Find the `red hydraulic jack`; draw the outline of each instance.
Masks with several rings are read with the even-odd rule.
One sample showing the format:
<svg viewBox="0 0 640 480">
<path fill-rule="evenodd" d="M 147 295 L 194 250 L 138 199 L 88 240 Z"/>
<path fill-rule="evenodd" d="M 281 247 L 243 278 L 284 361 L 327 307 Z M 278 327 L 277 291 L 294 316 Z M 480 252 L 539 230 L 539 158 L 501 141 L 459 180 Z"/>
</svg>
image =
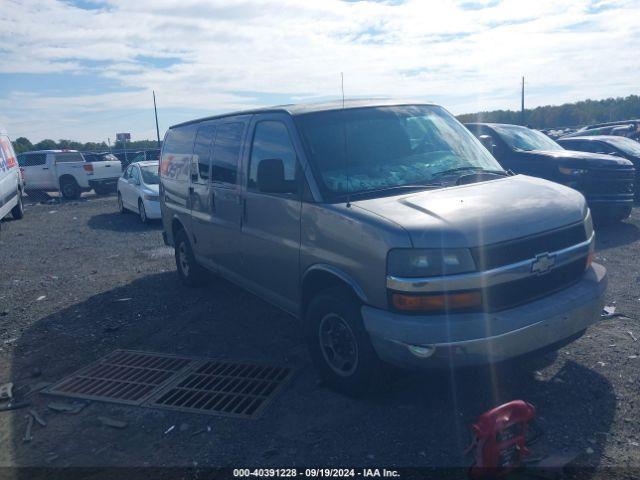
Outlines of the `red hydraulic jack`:
<svg viewBox="0 0 640 480">
<path fill-rule="evenodd" d="M 469 446 L 468 452 L 473 451 L 475 462 L 469 472 L 471 478 L 477 480 L 504 477 L 509 473 L 522 466 L 524 458 L 531 453 L 526 444 L 526 436 L 529 424 L 535 418 L 535 408 L 530 404 L 522 400 L 514 400 L 482 414 L 472 426 L 474 437 L 473 443 Z"/>
</svg>

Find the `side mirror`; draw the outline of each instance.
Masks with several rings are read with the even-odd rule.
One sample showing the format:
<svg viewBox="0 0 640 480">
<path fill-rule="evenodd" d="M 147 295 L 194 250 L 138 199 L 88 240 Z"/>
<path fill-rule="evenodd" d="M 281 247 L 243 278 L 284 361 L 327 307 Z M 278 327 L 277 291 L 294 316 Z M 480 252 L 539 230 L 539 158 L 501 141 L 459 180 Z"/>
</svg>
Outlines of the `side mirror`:
<svg viewBox="0 0 640 480">
<path fill-rule="evenodd" d="M 278 158 L 272 159 L 264 159 L 258 164 L 257 177 L 258 188 L 260 192 L 269 193 L 296 193 L 297 189 L 294 181 L 289 181 L 285 180 L 284 171 L 284 165 L 282 160 Z"/>
<path fill-rule="evenodd" d="M 478 137 L 480 141 L 487 150 L 493 154 L 495 145 L 494 144 L 493 139 L 491 135 L 488 135 L 484 134 L 486 135 L 481 135 Z"/>
</svg>

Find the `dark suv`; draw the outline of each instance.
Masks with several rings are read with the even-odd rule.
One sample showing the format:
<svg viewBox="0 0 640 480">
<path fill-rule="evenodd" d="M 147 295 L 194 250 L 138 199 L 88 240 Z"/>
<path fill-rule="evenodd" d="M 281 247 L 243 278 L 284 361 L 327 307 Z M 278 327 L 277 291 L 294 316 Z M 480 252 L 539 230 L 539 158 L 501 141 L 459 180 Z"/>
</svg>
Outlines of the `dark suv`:
<svg viewBox="0 0 640 480">
<path fill-rule="evenodd" d="M 523 174 L 543 178 L 569 186 L 581 192 L 586 198 L 595 219 L 603 222 L 623 220 L 630 215 L 634 199 L 635 168 L 631 162 L 622 158 L 609 155 L 566 150 L 556 142 L 539 131 L 516 125 L 485 123 L 471 123 L 466 125 L 469 130 L 482 141 L 504 168 Z"/>
</svg>

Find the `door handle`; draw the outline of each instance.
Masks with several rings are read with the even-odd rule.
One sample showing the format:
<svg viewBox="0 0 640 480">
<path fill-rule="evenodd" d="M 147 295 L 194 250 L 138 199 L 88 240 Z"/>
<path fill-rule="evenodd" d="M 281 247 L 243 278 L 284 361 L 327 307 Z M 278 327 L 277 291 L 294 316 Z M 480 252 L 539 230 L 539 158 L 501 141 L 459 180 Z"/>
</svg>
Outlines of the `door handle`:
<svg viewBox="0 0 640 480">
<path fill-rule="evenodd" d="M 42 170 L 49 170 L 49 168 L 47 167 L 43 167 Z"/>
</svg>

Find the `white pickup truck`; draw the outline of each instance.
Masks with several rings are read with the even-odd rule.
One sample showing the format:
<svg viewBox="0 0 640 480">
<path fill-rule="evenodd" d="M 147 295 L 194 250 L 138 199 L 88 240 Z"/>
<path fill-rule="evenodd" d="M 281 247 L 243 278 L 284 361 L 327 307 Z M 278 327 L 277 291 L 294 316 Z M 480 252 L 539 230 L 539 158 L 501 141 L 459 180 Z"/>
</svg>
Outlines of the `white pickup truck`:
<svg viewBox="0 0 640 480">
<path fill-rule="evenodd" d="M 18 162 L 24 174 L 26 191 L 60 191 L 65 198 L 78 198 L 83 191 L 93 190 L 98 194 L 108 193 L 116 190 L 117 181 L 122 172 L 121 162 L 115 156 L 107 154 L 103 156 L 101 161 L 87 162 L 81 152 L 70 150 L 42 150 L 23 153 L 18 155 Z"/>
</svg>

